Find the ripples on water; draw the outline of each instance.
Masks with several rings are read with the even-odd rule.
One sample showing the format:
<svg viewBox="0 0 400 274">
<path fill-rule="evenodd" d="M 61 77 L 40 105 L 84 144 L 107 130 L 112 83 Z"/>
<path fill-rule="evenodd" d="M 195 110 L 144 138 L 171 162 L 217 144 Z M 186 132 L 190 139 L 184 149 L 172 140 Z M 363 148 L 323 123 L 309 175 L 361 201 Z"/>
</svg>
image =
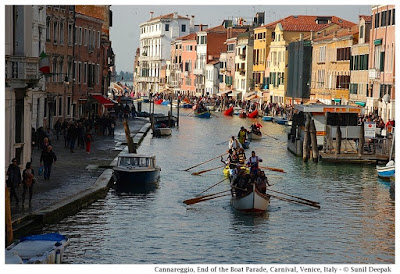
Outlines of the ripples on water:
<svg viewBox="0 0 400 274">
<path fill-rule="evenodd" d="M 43 232 L 58 231 L 72 238 L 66 254 L 66 263 L 78 263 L 165 264 L 212 263 L 267 264 L 272 263 L 291 264 L 368 263 L 394 263 L 394 201 L 390 199 L 388 186 L 377 180 L 374 166 L 316 164 L 311 162 L 304 163 L 286 150 L 286 127 L 264 121 L 262 130 L 280 141 L 267 137 L 259 142 L 253 141 L 247 155 L 254 149 L 263 160 L 263 166 L 282 168 L 288 173 L 266 172 L 275 190 L 321 202 L 321 210 L 272 199 L 268 212 L 262 215 L 250 215 L 237 212 L 230 207 L 228 196 L 188 206 L 181 202 L 192 197 L 222 179 L 222 170 L 211 171 L 200 176 L 193 176 L 189 173 L 219 166 L 218 160 L 200 166 L 187 172 L 179 171 L 223 153 L 227 150 L 227 144 L 217 145 L 235 135 L 242 125 L 249 126 L 252 120 L 220 116 L 207 120 L 188 117 L 189 110 L 182 110 L 179 129 L 174 129 L 172 137 L 151 139 L 148 135 L 139 149 L 139 153 L 156 155 L 158 164 L 162 167 L 160 184 L 154 189 L 142 193 L 120 194 L 111 189 L 105 198 L 94 203 L 87 208 L 57 224 L 45 228 Z M 228 182 L 212 188 L 208 193 L 218 192 L 228 188 Z M 158 111 L 167 111 L 162 107 L 158 107 Z"/>
</svg>

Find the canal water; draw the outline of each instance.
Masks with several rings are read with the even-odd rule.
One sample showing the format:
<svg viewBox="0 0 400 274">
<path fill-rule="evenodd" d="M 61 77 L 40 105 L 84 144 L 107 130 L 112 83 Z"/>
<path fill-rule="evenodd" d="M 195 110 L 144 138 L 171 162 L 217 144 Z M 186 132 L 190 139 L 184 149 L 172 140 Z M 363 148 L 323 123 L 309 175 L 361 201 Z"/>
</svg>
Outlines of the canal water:
<svg viewBox="0 0 400 274">
<path fill-rule="evenodd" d="M 220 160 L 212 161 L 186 172 L 182 170 L 226 152 L 228 147 L 227 140 L 238 133 L 241 126 L 250 127 L 252 120 L 235 117 L 225 117 L 219 113 L 210 119 L 193 118 L 190 110 L 181 110 L 179 129 L 174 128 L 171 137 L 153 138 L 148 134 L 139 149 L 139 153 L 156 155 L 161 171 L 161 178 L 157 187 L 140 193 L 120 194 L 111 189 L 105 198 L 94 203 L 77 214 L 45 228 L 43 232 L 57 231 L 70 237 L 71 243 L 65 255 L 64 263 L 83 264 L 198 264 L 202 263 L 213 264 L 355 264 L 359 263 L 378 264 L 395 264 L 395 202 L 390 197 L 388 184 L 377 179 L 375 166 L 318 164 L 312 162 L 304 163 L 286 150 L 286 127 L 269 122 L 262 122 L 262 131 L 269 135 L 259 141 L 253 141 L 246 153 L 249 157 L 253 149 L 263 160 L 262 165 L 284 169 L 286 173 L 265 171 L 274 190 L 320 202 L 321 210 L 273 199 L 267 212 L 261 215 L 252 215 L 240 213 L 231 208 L 228 196 L 188 206 L 181 203 L 223 179 L 222 169 L 210 171 L 199 176 L 190 175 L 194 172 L 220 166 Z M 229 188 L 227 181 L 213 188 L 205 194 L 218 192 Z M 167 113 L 167 107 L 156 106 L 156 112 Z"/>
</svg>

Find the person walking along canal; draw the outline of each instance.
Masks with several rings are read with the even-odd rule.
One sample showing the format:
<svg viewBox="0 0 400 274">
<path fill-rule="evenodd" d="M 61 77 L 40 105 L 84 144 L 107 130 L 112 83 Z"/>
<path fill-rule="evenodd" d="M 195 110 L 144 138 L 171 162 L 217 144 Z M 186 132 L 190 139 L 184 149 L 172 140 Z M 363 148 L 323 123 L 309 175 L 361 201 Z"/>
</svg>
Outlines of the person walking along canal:
<svg viewBox="0 0 400 274">
<path fill-rule="evenodd" d="M 91 135 L 90 131 L 87 131 L 85 135 L 85 140 L 86 150 L 87 154 L 90 154 L 91 146 L 91 144 L 94 140 L 92 134 Z"/>
<path fill-rule="evenodd" d="M 14 197 L 15 197 L 17 207 L 19 205 L 19 201 L 18 197 L 16 193 L 16 189 L 14 188 L 18 187 L 21 183 L 21 174 L 17 159 L 15 158 L 14 158 L 8 168 L 7 172 L 8 178 L 7 183 L 7 187 L 10 188 L 10 203 L 12 203 L 13 196 Z"/>
<path fill-rule="evenodd" d="M 52 149 L 52 146 L 48 146 L 46 151 L 43 151 L 40 158 L 40 162 L 41 166 L 43 162 L 44 167 L 44 178 L 45 180 L 49 180 L 51 172 L 51 168 L 54 161 L 55 164 L 57 160 L 57 158 L 55 154 Z"/>
<path fill-rule="evenodd" d="M 26 192 L 29 188 L 29 208 L 31 208 L 32 204 L 31 205 L 33 193 L 33 186 L 35 178 L 34 175 L 34 171 L 31 166 L 31 162 L 27 162 L 26 164 L 26 168 L 23 172 L 22 177 L 23 188 L 22 199 L 22 208 L 24 208 L 25 202 L 25 198 Z"/>
</svg>

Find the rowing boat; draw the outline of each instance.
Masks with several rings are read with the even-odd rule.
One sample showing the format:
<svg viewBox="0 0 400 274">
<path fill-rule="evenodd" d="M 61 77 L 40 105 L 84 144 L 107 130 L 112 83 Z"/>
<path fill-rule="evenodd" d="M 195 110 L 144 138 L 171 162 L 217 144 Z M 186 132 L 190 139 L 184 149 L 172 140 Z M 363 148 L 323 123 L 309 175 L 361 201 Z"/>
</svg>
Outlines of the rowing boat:
<svg viewBox="0 0 400 274">
<path fill-rule="evenodd" d="M 199 118 L 210 118 L 211 116 L 210 112 L 207 110 L 208 111 L 199 112 L 196 110 L 195 109 L 194 114 L 195 116 Z"/>
<path fill-rule="evenodd" d="M 224 177 L 229 178 L 230 174 L 230 169 L 228 164 L 223 170 Z M 246 174 L 250 174 L 250 169 L 251 168 L 242 166 L 241 168 L 245 170 Z"/>
<path fill-rule="evenodd" d="M 233 114 L 233 106 L 231 107 L 224 112 L 224 115 L 229 116 Z"/>
<path fill-rule="evenodd" d="M 265 121 L 272 121 L 273 119 L 273 117 L 271 116 L 263 116 L 262 120 Z"/>
<path fill-rule="evenodd" d="M 244 194 L 243 196 L 237 197 L 235 191 L 232 192 L 231 203 L 232 206 L 237 210 L 247 212 L 262 212 L 266 211 L 270 202 L 270 196 L 266 194 L 260 193 L 256 188 L 254 184 L 253 185 L 253 189 L 249 192 Z"/>
<path fill-rule="evenodd" d="M 248 114 L 248 117 L 251 118 L 257 118 L 258 116 L 258 110 L 254 110 L 254 111 Z"/>
<path fill-rule="evenodd" d="M 255 132 L 252 132 L 248 134 L 250 140 L 261 140 L 262 138 L 262 134 L 261 131 L 259 135 L 254 133 Z"/>
</svg>

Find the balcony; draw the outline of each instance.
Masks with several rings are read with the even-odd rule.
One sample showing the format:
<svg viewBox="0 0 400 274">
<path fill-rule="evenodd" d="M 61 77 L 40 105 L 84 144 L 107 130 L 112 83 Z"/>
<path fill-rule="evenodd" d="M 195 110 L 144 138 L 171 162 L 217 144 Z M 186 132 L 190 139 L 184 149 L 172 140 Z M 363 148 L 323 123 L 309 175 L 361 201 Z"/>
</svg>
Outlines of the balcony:
<svg viewBox="0 0 400 274">
<path fill-rule="evenodd" d="M 379 79 L 380 77 L 380 71 L 376 69 L 369 69 L 368 74 L 369 79 Z"/>
<path fill-rule="evenodd" d="M 37 57 L 12 56 L 6 57 L 5 72 L 6 76 L 5 77 L 7 82 L 14 87 L 25 87 L 27 83 L 36 83 L 39 79 L 39 58 Z"/>
<path fill-rule="evenodd" d="M 239 54 L 239 56 L 241 60 L 245 60 L 246 58 L 246 54 Z"/>
<path fill-rule="evenodd" d="M 204 75 L 205 73 L 205 72 L 204 68 L 197 69 L 197 68 L 193 70 L 193 74 L 198 75 Z"/>
</svg>

